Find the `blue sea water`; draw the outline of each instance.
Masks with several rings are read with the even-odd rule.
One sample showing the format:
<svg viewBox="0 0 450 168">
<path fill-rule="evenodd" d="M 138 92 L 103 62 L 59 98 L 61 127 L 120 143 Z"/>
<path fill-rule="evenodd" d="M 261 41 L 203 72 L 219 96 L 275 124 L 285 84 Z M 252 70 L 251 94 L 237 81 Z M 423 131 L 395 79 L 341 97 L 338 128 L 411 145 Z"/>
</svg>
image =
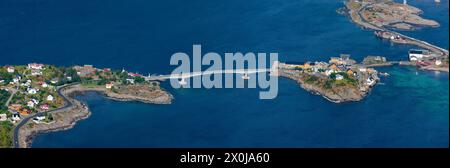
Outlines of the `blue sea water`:
<svg viewBox="0 0 450 168">
<path fill-rule="evenodd" d="M 99 67 L 125 68 L 140 73 L 170 73 L 175 67 L 169 65 L 170 56 L 177 52 L 192 53 L 192 44 L 201 44 L 203 52 L 277 52 L 282 61 L 326 60 L 341 53 L 347 53 L 360 62 L 366 55 L 381 55 L 393 60 L 407 60 L 407 52 L 412 46 L 395 45 L 375 38 L 371 31 L 361 29 L 344 16 L 337 14 L 335 10 L 342 6 L 342 1 L 324 0 L 252 0 L 242 1 L 236 0 L 220 1 L 198 0 L 190 2 L 179 0 L 158 1 L 132 0 L 125 1 L 115 0 L 103 1 L 97 0 L 62 1 L 52 0 L 1 0 L 0 6 L 0 64 L 22 64 L 33 62 L 61 65 L 92 64 Z M 303 90 L 293 81 L 280 78 L 278 98 L 271 100 L 258 100 L 259 89 L 172 89 L 167 82 L 162 84 L 176 97 L 173 105 L 155 105 L 132 102 L 117 102 L 106 99 L 95 93 L 89 93 L 78 98 L 87 102 L 92 111 L 92 116 L 80 122 L 71 130 L 38 135 L 32 147 L 448 147 L 449 73 L 441 73 L 418 71 L 414 68 L 391 67 L 378 69 L 392 75 L 382 78 L 382 84 L 375 87 L 369 96 L 359 102 L 335 104 Z M 423 17 L 437 20 L 442 25 L 437 28 L 424 28 L 417 31 L 404 33 L 448 49 L 449 43 L 448 0 L 443 0 L 439 6 L 430 0 L 418 0 L 408 2 L 424 10 Z"/>
</svg>

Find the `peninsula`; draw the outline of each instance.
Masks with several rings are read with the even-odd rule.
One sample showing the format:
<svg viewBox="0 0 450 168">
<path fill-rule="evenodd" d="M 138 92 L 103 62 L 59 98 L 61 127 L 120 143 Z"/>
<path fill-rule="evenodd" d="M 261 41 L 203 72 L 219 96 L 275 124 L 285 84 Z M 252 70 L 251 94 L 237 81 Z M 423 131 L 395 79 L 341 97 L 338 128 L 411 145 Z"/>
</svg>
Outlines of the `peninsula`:
<svg viewBox="0 0 450 168">
<path fill-rule="evenodd" d="M 159 82 L 153 81 L 147 81 L 142 75 L 125 71 L 114 71 L 108 68 L 100 69 L 94 67 L 90 65 L 67 67 L 59 67 L 35 63 L 31 63 L 26 66 L 6 66 L 0 67 L 0 111 L 1 123 L 0 128 L 1 132 L 0 147 L 29 147 L 33 137 L 39 133 L 68 129 L 74 126 L 77 121 L 88 117 L 90 113 L 88 106 L 74 98 L 74 95 L 89 91 L 99 92 L 103 94 L 108 98 L 120 101 L 137 101 L 146 103 L 161 104 L 170 104 L 174 97 L 159 86 Z"/>
<path fill-rule="evenodd" d="M 392 0 L 345 0 L 345 7 L 338 9 L 338 13 L 344 14 L 348 15 L 354 23 L 364 28 L 374 30 L 374 34 L 378 37 L 389 40 L 394 43 L 412 45 L 429 51 L 429 56 L 436 61 L 448 60 L 449 54 L 448 50 L 442 48 L 421 40 L 417 39 L 395 32 L 395 30 L 407 30 L 412 31 L 424 27 L 435 27 L 439 26 L 439 23 L 433 20 L 423 18 L 419 16 L 422 12 L 421 10 L 415 7 L 408 5 L 406 0 L 402 3 L 397 3 Z M 448 72 L 448 66 L 446 71 L 441 67 L 430 67 L 422 69 L 442 70 Z M 425 64 L 419 63 L 423 60 L 419 60 L 412 60 L 414 64 L 423 66 Z M 426 59 L 423 61 L 431 61 Z"/>
</svg>

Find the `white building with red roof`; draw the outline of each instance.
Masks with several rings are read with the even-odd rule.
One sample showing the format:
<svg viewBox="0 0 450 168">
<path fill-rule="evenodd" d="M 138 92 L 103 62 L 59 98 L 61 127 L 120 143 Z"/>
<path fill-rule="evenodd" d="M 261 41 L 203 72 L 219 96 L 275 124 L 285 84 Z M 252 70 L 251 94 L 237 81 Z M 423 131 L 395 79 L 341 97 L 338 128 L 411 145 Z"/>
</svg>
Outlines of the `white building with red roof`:
<svg viewBox="0 0 450 168">
<path fill-rule="evenodd" d="M 42 70 L 44 66 L 43 64 L 34 63 L 30 63 L 29 65 L 28 63 L 28 67 L 29 69 Z"/>
</svg>

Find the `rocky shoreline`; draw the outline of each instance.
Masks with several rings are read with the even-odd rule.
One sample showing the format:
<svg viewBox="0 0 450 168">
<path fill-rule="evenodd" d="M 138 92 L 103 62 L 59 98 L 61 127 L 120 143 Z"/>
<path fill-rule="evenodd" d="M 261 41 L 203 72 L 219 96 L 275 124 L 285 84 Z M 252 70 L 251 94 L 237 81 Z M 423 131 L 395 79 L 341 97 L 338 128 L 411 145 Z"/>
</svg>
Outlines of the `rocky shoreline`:
<svg viewBox="0 0 450 168">
<path fill-rule="evenodd" d="M 39 134 L 58 131 L 67 130 L 73 128 L 78 121 L 88 118 L 91 113 L 87 106 L 74 98 L 76 94 L 87 92 L 98 92 L 113 100 L 120 101 L 137 101 L 145 103 L 160 104 L 170 104 L 174 97 L 169 93 L 159 88 L 154 90 L 149 91 L 138 94 L 132 93 L 123 88 L 117 93 L 102 87 L 86 87 L 78 84 L 76 85 L 68 86 L 61 89 L 61 94 L 69 100 L 72 106 L 51 112 L 53 114 L 54 122 L 47 124 L 36 124 L 29 120 L 19 131 L 19 138 L 18 140 L 21 148 L 26 148 L 30 147 L 34 138 Z M 131 86 L 123 86 L 127 88 Z M 141 88 L 145 86 L 137 86 Z"/>
</svg>

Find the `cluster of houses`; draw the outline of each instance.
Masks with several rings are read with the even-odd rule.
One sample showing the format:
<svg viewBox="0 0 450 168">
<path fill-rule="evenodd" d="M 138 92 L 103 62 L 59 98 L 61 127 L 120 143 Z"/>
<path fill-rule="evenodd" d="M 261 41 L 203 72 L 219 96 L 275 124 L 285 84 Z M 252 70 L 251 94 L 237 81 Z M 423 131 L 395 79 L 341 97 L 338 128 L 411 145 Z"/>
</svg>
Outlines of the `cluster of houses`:
<svg viewBox="0 0 450 168">
<path fill-rule="evenodd" d="M 432 65 L 437 66 L 441 66 L 443 63 L 442 58 L 443 60 L 442 56 L 437 55 L 433 53 L 428 50 L 422 49 L 412 49 L 408 51 L 409 56 L 409 60 L 418 64 L 416 65 L 423 66 L 428 66 Z"/>
<path fill-rule="evenodd" d="M 18 74 L 17 69 L 13 66 L 5 66 L 7 73 L 15 74 L 8 86 L 12 89 L 17 88 L 18 90 L 16 94 L 22 94 L 26 96 L 26 100 L 17 102 L 13 104 L 8 105 L 8 109 L 12 114 L 10 121 L 14 123 L 21 120 L 21 117 L 29 115 L 33 113 L 33 110 L 41 111 L 45 111 L 50 109 L 50 104 L 55 101 L 55 97 L 53 96 L 51 91 L 55 91 L 54 85 L 50 85 L 43 81 L 33 82 L 31 78 L 27 78 L 28 75 L 35 76 L 42 75 L 42 72 L 45 68 L 45 64 L 31 63 L 26 66 L 29 74 Z M 59 81 L 56 79 L 49 80 L 52 84 L 56 84 Z M 1 115 L 1 120 L 4 121 L 8 119 L 6 115 Z M 45 96 L 40 95 L 38 95 L 44 93 Z"/>
<path fill-rule="evenodd" d="M 92 78 L 92 80 L 99 80 L 99 76 L 95 75 L 99 72 L 102 73 L 107 73 L 111 72 L 111 69 L 109 68 L 100 69 L 96 68 L 91 65 L 86 65 L 82 66 L 74 66 L 73 68 L 81 78 Z M 144 77 L 143 75 L 136 73 L 127 72 L 123 68 L 122 73 L 127 73 L 128 77 L 125 81 L 130 84 L 134 84 L 135 82 L 134 78 L 137 77 Z M 105 88 L 110 89 L 112 89 L 114 86 L 114 82 L 111 81 L 111 82 L 105 84 Z"/>
<path fill-rule="evenodd" d="M 288 64 L 280 63 L 280 67 L 287 69 L 293 69 L 301 71 L 308 74 L 313 75 L 320 77 L 327 78 L 325 77 L 330 77 L 331 73 L 335 75 L 335 80 L 342 80 L 344 79 L 343 73 L 347 74 L 349 78 L 350 77 L 359 80 L 357 81 L 362 81 L 365 86 L 370 87 L 374 85 L 378 79 L 377 75 L 377 71 L 372 68 L 368 68 L 363 65 L 357 64 L 355 60 L 351 59 L 349 55 L 345 54 L 341 54 L 340 57 L 331 57 L 329 62 L 308 62 L 301 64 Z M 367 88 L 361 88 L 362 90 Z"/>
</svg>

